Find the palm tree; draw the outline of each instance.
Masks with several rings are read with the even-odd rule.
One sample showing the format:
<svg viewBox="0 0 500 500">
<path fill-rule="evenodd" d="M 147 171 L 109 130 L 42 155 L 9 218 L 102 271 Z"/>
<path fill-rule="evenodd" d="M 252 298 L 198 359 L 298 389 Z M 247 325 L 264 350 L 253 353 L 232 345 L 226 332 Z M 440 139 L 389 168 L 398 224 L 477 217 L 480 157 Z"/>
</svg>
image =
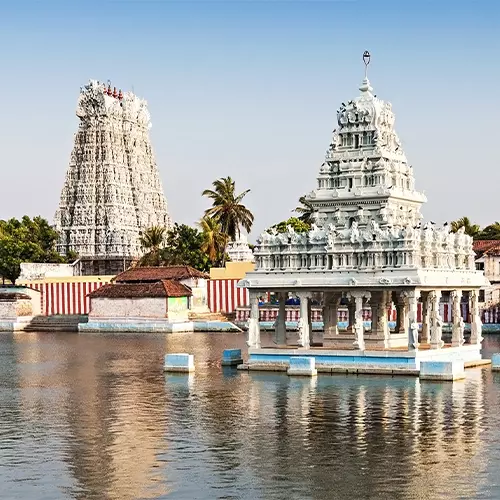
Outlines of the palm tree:
<svg viewBox="0 0 500 500">
<path fill-rule="evenodd" d="M 480 231 L 480 226 L 476 224 L 472 224 L 468 217 L 463 217 L 459 219 L 451 222 L 451 232 L 456 233 L 459 229 L 463 227 L 465 229 L 465 233 L 471 237 L 475 238 L 479 235 Z"/>
<path fill-rule="evenodd" d="M 141 246 L 145 253 L 141 258 L 139 262 L 139 266 L 160 266 L 161 260 L 161 253 L 160 251 L 164 243 L 165 238 L 166 228 L 161 226 L 152 226 L 144 231 L 139 240 Z"/>
<path fill-rule="evenodd" d="M 230 176 L 218 179 L 213 182 L 213 190 L 208 189 L 203 191 L 202 195 L 206 196 L 212 200 L 212 207 L 205 211 L 205 216 L 213 219 L 220 224 L 223 234 L 227 236 L 226 242 L 224 246 L 224 252 L 222 262 L 223 266 L 225 262 L 225 250 L 229 238 L 235 240 L 240 233 L 240 227 L 243 227 L 249 233 L 253 223 L 254 217 L 250 210 L 241 203 L 243 199 L 250 190 L 247 190 L 237 195 L 235 193 L 235 182 Z"/>
<path fill-rule="evenodd" d="M 300 214 L 298 218 L 302 221 L 308 224 L 312 224 L 314 221 L 314 215 L 316 211 L 312 204 L 307 200 L 305 196 L 301 196 L 299 199 L 300 206 L 296 207 L 293 211 Z"/>
<path fill-rule="evenodd" d="M 207 253 L 212 265 L 216 265 L 221 259 L 221 255 L 227 244 L 227 236 L 222 233 L 221 226 L 215 219 L 205 216 L 197 224 L 200 229 L 201 229 L 203 237 L 202 251 Z"/>
</svg>

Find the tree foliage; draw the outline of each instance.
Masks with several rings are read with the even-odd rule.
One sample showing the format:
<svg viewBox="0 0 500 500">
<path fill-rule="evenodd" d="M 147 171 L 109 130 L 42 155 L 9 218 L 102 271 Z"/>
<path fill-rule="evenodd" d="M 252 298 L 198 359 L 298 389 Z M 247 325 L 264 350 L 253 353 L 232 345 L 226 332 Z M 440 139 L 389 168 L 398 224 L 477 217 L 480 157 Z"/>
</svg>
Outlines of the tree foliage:
<svg viewBox="0 0 500 500">
<path fill-rule="evenodd" d="M 478 235 L 477 239 L 494 240 L 500 240 L 500 223 L 498 222 L 494 222 L 494 223 L 487 226 L 483 229 L 482 229 Z"/>
<path fill-rule="evenodd" d="M 472 224 L 469 218 L 464 216 L 456 220 L 451 222 L 451 231 L 455 233 L 461 228 L 464 227 L 465 233 L 474 238 L 477 238 L 481 230 L 479 225 L 475 224 Z"/>
<path fill-rule="evenodd" d="M 195 228 L 182 224 L 180 225 L 176 223 L 172 229 L 167 234 L 165 247 L 161 252 L 161 259 L 164 265 L 188 265 L 201 271 L 207 271 L 210 267 L 210 260 L 207 252 L 203 250 L 204 240 L 203 234 Z"/>
<path fill-rule="evenodd" d="M 213 182 L 213 189 L 204 190 L 202 194 L 212 200 L 212 207 L 205 211 L 205 216 L 212 219 L 220 224 L 222 234 L 226 236 L 226 240 L 222 260 L 222 266 L 225 262 L 226 248 L 229 240 L 235 240 L 240 233 L 240 228 L 244 228 L 249 233 L 253 224 L 254 217 L 252 213 L 242 202 L 243 199 L 250 190 L 246 190 L 239 194 L 235 194 L 235 182 L 230 176 L 218 179 Z"/>
<path fill-rule="evenodd" d="M 66 257 L 59 255 L 55 248 L 58 237 L 58 233 L 50 225 L 46 219 L 39 216 L 32 218 L 25 216 L 20 220 L 14 218 L 7 220 L 0 220 L 0 276 L 15 283 L 20 274 L 20 263 L 25 262 L 56 263 L 63 263 L 75 258 L 74 252 Z"/>
<path fill-rule="evenodd" d="M 228 236 L 224 234 L 220 223 L 211 217 L 205 216 L 199 221 L 198 225 L 202 233 L 203 239 L 202 250 L 207 253 L 211 264 L 214 266 L 220 265 L 224 258 L 224 254 L 228 240 Z"/>
<path fill-rule="evenodd" d="M 166 228 L 161 226 L 152 226 L 144 231 L 140 238 L 140 244 L 145 253 L 141 258 L 139 262 L 140 266 L 161 266 L 161 251 L 164 246 L 166 232 Z"/>
<path fill-rule="evenodd" d="M 300 216 L 298 218 L 302 221 L 308 224 L 312 224 L 314 221 L 314 215 L 316 211 L 311 203 L 307 200 L 305 196 L 300 196 L 299 201 L 300 205 L 293 210 Z"/>
<path fill-rule="evenodd" d="M 311 226 L 309 223 L 305 222 L 299 218 L 295 217 L 292 217 L 275 225 L 271 227 L 279 233 L 283 233 L 287 231 L 288 226 L 290 226 L 298 233 L 308 232 L 310 230 Z"/>
</svg>

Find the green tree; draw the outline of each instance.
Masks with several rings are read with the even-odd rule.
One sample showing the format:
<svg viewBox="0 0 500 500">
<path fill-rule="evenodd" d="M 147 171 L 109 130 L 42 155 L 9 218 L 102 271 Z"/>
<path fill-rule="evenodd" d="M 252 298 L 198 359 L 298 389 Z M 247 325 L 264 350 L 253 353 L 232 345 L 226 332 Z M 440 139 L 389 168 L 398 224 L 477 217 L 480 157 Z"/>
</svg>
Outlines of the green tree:
<svg viewBox="0 0 500 500">
<path fill-rule="evenodd" d="M 480 226 L 476 224 L 472 224 L 468 217 L 462 217 L 459 219 L 451 222 L 451 232 L 456 233 L 460 228 L 464 227 L 465 233 L 474 238 L 477 238 L 480 232 Z"/>
<path fill-rule="evenodd" d="M 301 196 L 299 199 L 300 206 L 297 207 L 293 210 L 298 214 L 300 214 L 298 218 L 302 221 L 308 224 L 312 224 L 314 221 L 314 216 L 316 211 L 311 203 L 307 200 L 305 196 Z"/>
<path fill-rule="evenodd" d="M 254 217 L 252 213 L 242 202 L 243 199 L 250 190 L 246 190 L 237 195 L 235 192 L 235 181 L 230 177 L 217 179 L 213 184 L 213 190 L 208 189 L 203 191 L 202 195 L 207 197 L 212 200 L 212 207 L 205 211 L 205 216 L 213 219 L 221 225 L 222 233 L 227 236 L 226 242 L 223 254 L 222 265 L 225 263 L 226 247 L 229 239 L 235 240 L 240 233 L 240 228 L 244 228 L 249 233 L 253 224 Z"/>
<path fill-rule="evenodd" d="M 210 260 L 207 252 L 202 249 L 204 242 L 203 234 L 195 228 L 182 224 L 180 225 L 176 223 L 172 229 L 167 234 L 165 247 L 161 252 L 161 256 L 162 260 L 165 265 L 188 265 L 201 271 L 208 271 L 210 267 Z"/>
<path fill-rule="evenodd" d="M 227 236 L 222 231 L 221 224 L 211 217 L 205 216 L 199 221 L 198 226 L 202 231 L 203 241 L 202 250 L 207 253 L 211 263 L 214 266 L 220 264 L 223 259 L 223 253 L 227 245 Z"/>
<path fill-rule="evenodd" d="M 50 225 L 47 220 L 37 216 L 32 219 L 26 216 L 19 220 L 14 218 L 7 220 L 0 220 L 0 276 L 9 280 L 14 283 L 20 275 L 20 263 L 25 262 L 58 263 L 67 262 L 66 258 L 57 253 L 55 247 L 58 237 L 58 233 Z"/>
<path fill-rule="evenodd" d="M 161 266 L 161 250 L 163 247 L 165 242 L 166 228 L 161 226 L 152 226 L 144 231 L 139 240 L 141 247 L 145 253 L 141 258 L 139 262 L 139 266 Z"/>
<path fill-rule="evenodd" d="M 494 223 L 487 226 L 478 233 L 477 239 L 494 240 L 499 240 L 500 238 L 500 223 L 498 222 L 494 222 Z"/>
<path fill-rule="evenodd" d="M 310 230 L 311 226 L 309 223 L 305 222 L 299 218 L 295 217 L 292 217 L 275 225 L 271 227 L 279 233 L 283 233 L 287 231 L 288 226 L 290 226 L 298 233 L 308 232 Z"/>
</svg>

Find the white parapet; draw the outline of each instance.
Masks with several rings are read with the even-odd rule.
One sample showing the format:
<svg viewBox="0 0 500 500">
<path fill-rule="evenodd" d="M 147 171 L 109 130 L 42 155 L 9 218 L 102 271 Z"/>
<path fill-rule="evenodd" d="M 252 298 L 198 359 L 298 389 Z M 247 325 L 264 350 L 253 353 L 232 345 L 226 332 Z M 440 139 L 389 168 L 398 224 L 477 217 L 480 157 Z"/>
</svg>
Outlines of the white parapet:
<svg viewBox="0 0 500 500">
<path fill-rule="evenodd" d="M 317 370 L 315 366 L 315 357 L 310 357 L 290 356 L 290 363 L 287 372 L 288 375 L 297 376 L 308 376 L 312 377 L 317 375 Z"/>
<path fill-rule="evenodd" d="M 500 371 L 500 353 L 496 353 L 492 355 L 491 363 L 491 367 L 492 371 Z"/>
<path fill-rule="evenodd" d="M 451 381 L 465 379 L 464 363 L 463 360 L 457 359 L 453 359 L 445 361 L 420 361 L 420 379 L 427 380 Z"/>
<path fill-rule="evenodd" d="M 166 354 L 164 364 L 164 371 L 169 372 L 193 372 L 195 369 L 194 360 L 194 356 L 186 353 L 175 353 L 171 354 Z"/>
</svg>

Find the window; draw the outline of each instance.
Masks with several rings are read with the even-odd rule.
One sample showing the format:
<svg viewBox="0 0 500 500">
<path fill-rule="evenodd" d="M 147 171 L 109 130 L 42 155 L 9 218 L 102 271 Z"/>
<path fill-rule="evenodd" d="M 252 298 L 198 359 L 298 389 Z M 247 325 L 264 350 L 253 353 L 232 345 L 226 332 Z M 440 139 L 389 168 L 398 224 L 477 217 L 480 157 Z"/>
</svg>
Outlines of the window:
<svg viewBox="0 0 500 500">
<path fill-rule="evenodd" d="M 353 178 L 349 178 L 348 181 L 349 189 L 352 189 L 353 187 Z"/>
<path fill-rule="evenodd" d="M 359 143 L 359 134 L 355 134 L 354 137 L 354 146 L 356 149 L 359 148 L 360 144 Z"/>
<path fill-rule="evenodd" d="M 484 303 L 485 301 L 485 290 L 480 288 L 478 296 L 478 301 Z"/>
<path fill-rule="evenodd" d="M 484 271 L 484 262 L 478 262 L 475 264 L 476 270 L 483 271 Z"/>
</svg>

